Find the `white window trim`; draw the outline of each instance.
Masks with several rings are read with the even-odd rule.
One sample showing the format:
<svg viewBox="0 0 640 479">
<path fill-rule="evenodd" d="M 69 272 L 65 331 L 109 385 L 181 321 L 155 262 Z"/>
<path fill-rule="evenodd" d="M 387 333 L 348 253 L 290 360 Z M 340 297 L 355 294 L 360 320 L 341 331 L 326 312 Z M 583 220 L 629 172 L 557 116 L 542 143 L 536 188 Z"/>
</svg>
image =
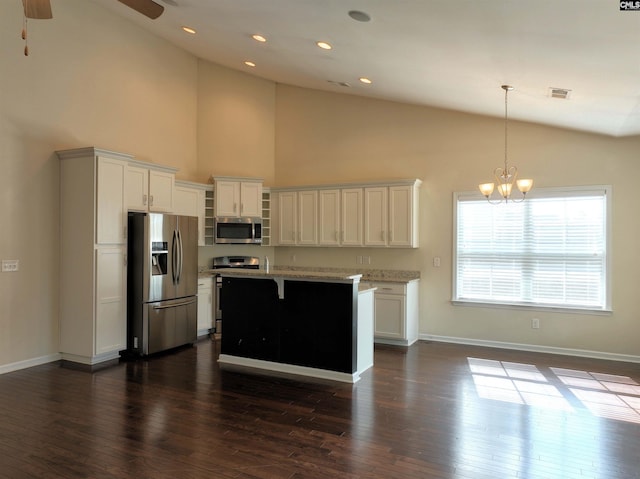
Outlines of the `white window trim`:
<svg viewBox="0 0 640 479">
<path fill-rule="evenodd" d="M 604 308 L 597 308 L 547 305 L 534 303 L 498 302 L 457 299 L 457 222 L 458 203 L 459 199 L 485 199 L 479 191 L 453 192 L 453 228 L 452 295 L 451 304 L 458 306 L 470 306 L 500 309 L 509 309 L 532 310 L 552 312 L 572 312 L 585 314 L 606 315 L 613 311 L 612 302 L 612 258 L 613 254 L 612 239 L 613 207 L 613 189 L 611 185 L 590 185 L 586 186 L 558 187 L 536 188 L 527 194 L 527 199 L 563 196 L 580 195 L 591 192 L 600 192 L 604 191 L 606 200 L 605 202 L 606 220 L 605 228 L 606 254 L 605 266 L 606 270 L 605 303 Z"/>
</svg>

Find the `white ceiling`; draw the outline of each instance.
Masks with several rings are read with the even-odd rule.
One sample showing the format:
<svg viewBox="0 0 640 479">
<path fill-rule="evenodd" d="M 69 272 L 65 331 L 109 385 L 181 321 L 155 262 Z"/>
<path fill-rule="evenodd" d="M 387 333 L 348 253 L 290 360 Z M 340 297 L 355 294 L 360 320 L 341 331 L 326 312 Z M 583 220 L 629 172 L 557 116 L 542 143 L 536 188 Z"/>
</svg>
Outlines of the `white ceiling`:
<svg viewBox="0 0 640 479">
<path fill-rule="evenodd" d="M 640 135 L 640 11 L 620 11 L 618 0 L 155 0 L 166 8 L 158 19 L 151 20 L 115 0 L 91 0 L 204 59 L 284 84 L 503 117 L 504 113 L 504 84 L 514 85 L 515 90 L 509 94 L 509 118 L 616 136 Z M 549 97 L 549 87 L 572 90 L 568 101 Z M 351 9 L 366 12 L 372 20 L 365 23 L 353 20 L 348 14 Z M 322 39 L 334 45 L 331 51 L 320 50 L 314 43 Z M 250 38 L 256 32 L 269 39 L 262 45 Z M 195 28 L 198 35 L 185 34 L 180 28 L 185 25 Z M 357 80 L 363 75 L 374 82 L 366 86 Z M 245 67 L 244 60 L 256 62 L 256 68 Z M 348 82 L 348 87 L 329 82 Z"/>
</svg>

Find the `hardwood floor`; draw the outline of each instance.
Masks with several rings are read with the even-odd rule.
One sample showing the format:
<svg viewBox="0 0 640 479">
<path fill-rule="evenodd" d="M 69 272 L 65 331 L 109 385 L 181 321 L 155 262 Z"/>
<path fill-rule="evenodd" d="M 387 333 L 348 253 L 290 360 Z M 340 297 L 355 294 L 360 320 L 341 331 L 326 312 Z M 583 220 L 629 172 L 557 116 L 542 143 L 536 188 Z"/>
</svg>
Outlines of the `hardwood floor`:
<svg viewBox="0 0 640 479">
<path fill-rule="evenodd" d="M 220 370 L 216 362 L 219 343 L 205 339 L 192 347 L 150 359 L 123 363 L 91 373 L 49 364 L 0 376 L 0 478 L 332 478 L 530 478 L 640 478 L 640 365 L 438 343 L 421 342 L 408 349 L 376 348 L 374 366 L 357 385 L 249 375 Z"/>
</svg>

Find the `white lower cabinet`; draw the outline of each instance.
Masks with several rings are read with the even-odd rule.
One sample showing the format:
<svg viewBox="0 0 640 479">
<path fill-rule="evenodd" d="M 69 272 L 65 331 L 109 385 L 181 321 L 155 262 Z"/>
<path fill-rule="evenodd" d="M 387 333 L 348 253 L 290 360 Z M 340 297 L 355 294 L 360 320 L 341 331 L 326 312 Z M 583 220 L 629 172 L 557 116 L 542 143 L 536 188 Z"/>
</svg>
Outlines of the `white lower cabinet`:
<svg viewBox="0 0 640 479">
<path fill-rule="evenodd" d="M 419 329 L 418 308 L 418 287 L 419 281 L 412 281 L 407 283 L 392 283 L 372 282 L 371 285 L 377 288 L 374 295 L 375 301 L 375 342 L 396 345 L 408 346 L 417 341 Z"/>
<path fill-rule="evenodd" d="M 95 351 L 97 355 L 113 352 L 117 352 L 126 348 L 127 325 L 126 320 L 126 247 L 101 247 L 96 250 L 96 308 L 95 331 Z"/>
<path fill-rule="evenodd" d="M 212 321 L 213 317 L 213 282 L 211 277 L 198 278 L 197 325 L 197 336 L 203 336 L 208 334 L 213 325 Z"/>
</svg>

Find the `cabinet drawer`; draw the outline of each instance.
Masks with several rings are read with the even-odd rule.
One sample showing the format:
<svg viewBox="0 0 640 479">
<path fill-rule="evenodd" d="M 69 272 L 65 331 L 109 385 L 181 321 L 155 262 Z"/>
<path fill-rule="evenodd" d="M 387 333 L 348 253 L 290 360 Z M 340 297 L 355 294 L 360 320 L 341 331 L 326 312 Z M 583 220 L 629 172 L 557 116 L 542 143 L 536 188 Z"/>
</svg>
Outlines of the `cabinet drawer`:
<svg viewBox="0 0 640 479">
<path fill-rule="evenodd" d="M 382 283 L 372 282 L 371 285 L 377 288 L 375 293 L 394 294 L 404 295 L 406 291 L 406 285 L 403 283 Z"/>
<path fill-rule="evenodd" d="M 198 278 L 198 288 L 209 288 L 209 290 L 212 286 L 212 278 L 210 277 L 200 277 L 202 278 Z"/>
</svg>

